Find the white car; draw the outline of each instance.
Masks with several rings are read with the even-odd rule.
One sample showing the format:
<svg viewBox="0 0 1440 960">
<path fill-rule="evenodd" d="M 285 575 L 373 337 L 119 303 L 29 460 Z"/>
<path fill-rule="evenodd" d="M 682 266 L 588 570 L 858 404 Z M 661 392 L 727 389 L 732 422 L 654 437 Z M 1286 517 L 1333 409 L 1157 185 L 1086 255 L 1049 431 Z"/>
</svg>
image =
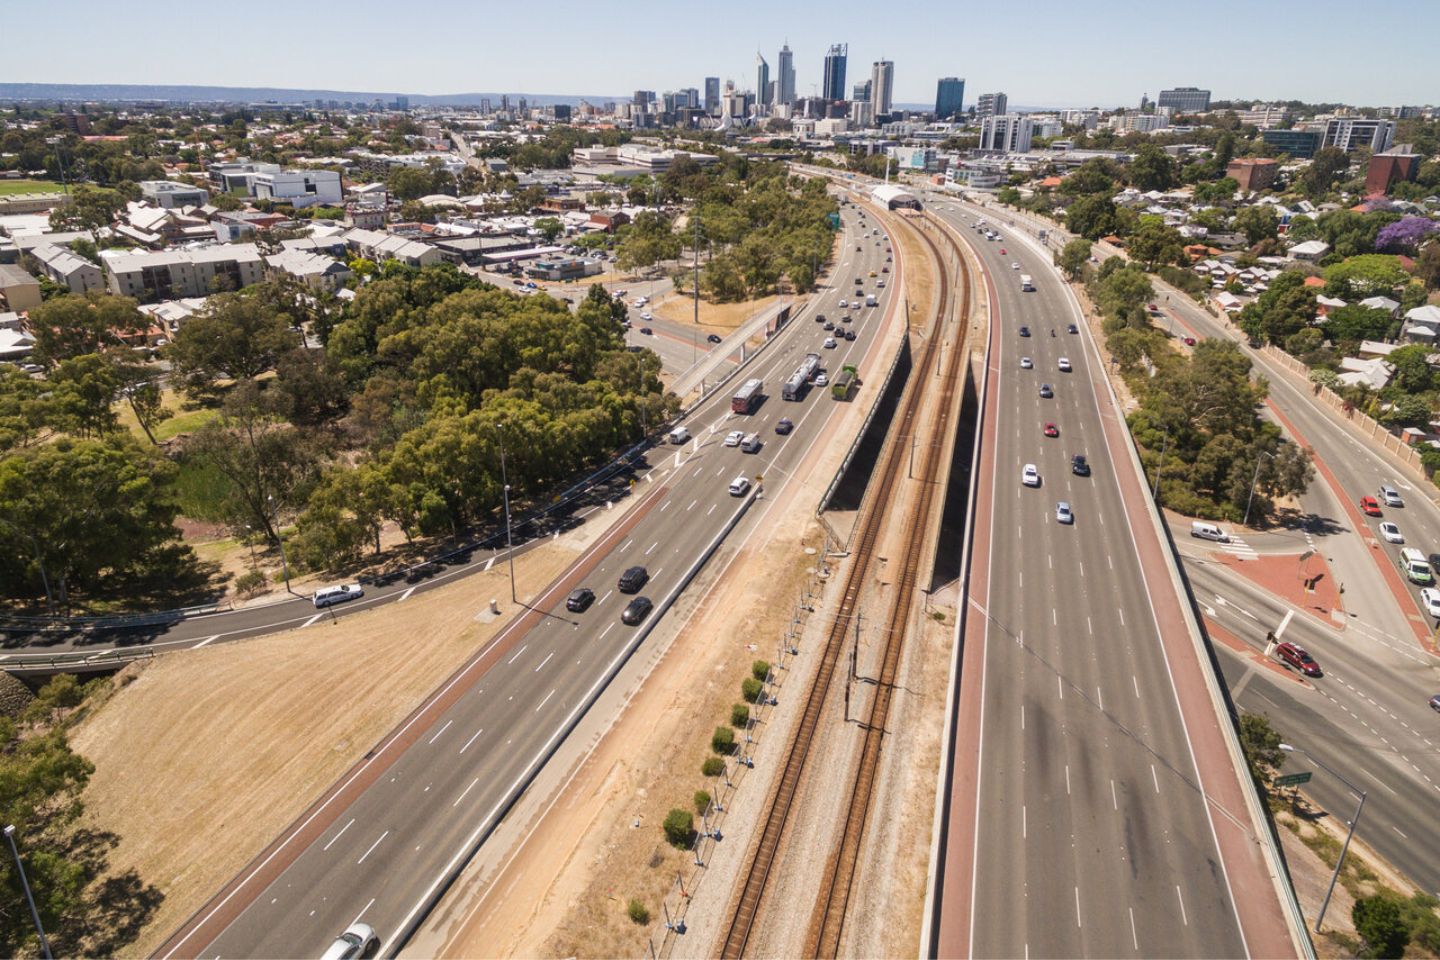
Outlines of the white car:
<svg viewBox="0 0 1440 960">
<path fill-rule="evenodd" d="M 738 447 L 742 441 L 745 435 L 743 431 L 735 430 L 728 433 L 723 442 L 724 447 Z"/>
<path fill-rule="evenodd" d="M 1056 519 L 1058 523 L 1065 524 L 1074 524 L 1074 517 L 1069 502 L 1065 501 L 1059 501 L 1056 506 Z"/>
<path fill-rule="evenodd" d="M 647 322 L 653 320 L 653 315 L 650 311 L 646 311 L 641 314 L 641 320 Z"/>
<path fill-rule="evenodd" d="M 640 296 L 635 298 L 632 302 L 635 307 L 644 307 L 648 302 L 648 298 L 644 296 Z"/>
<path fill-rule="evenodd" d="M 731 496 L 744 496 L 748 491 L 750 487 L 750 482 L 745 476 L 741 475 L 733 479 L 729 485 L 729 492 Z"/>
<path fill-rule="evenodd" d="M 1023 369 L 1033 369 L 1033 359 L 1027 356 L 1022 356 L 1020 360 L 1020 367 Z"/>
<path fill-rule="evenodd" d="M 1033 464 L 1026 464 L 1022 471 L 1022 484 L 1031 487 L 1036 487 L 1040 486 L 1040 477 L 1037 467 Z"/>
<path fill-rule="evenodd" d="M 1423 588 L 1419 591 L 1422 604 L 1430 616 L 1440 619 L 1440 590 L 1432 588 Z"/>
<path fill-rule="evenodd" d="M 1021 265 L 1017 262 L 1011 262 L 1011 270 L 1019 270 Z"/>
<path fill-rule="evenodd" d="M 1058 369 L 1062 372 L 1072 372 L 1072 367 L 1071 363 L 1068 358 L 1062 357 L 1058 361 Z"/>
<path fill-rule="evenodd" d="M 825 387 L 829 382 L 826 374 L 822 372 L 816 375 L 813 382 L 816 387 Z"/>
<path fill-rule="evenodd" d="M 847 300 L 843 298 L 839 300 L 838 305 L 841 309 L 847 307 Z"/>
<path fill-rule="evenodd" d="M 837 341 L 832 337 L 826 337 L 823 343 L 823 347 L 827 349 L 833 349 L 837 347 Z"/>
<path fill-rule="evenodd" d="M 1400 530 L 1396 524 L 1392 522 L 1387 521 L 1379 524 L 1379 530 L 1382 537 L 1388 542 L 1397 544 L 1401 544 L 1405 542 L 1404 538 Z"/>
</svg>

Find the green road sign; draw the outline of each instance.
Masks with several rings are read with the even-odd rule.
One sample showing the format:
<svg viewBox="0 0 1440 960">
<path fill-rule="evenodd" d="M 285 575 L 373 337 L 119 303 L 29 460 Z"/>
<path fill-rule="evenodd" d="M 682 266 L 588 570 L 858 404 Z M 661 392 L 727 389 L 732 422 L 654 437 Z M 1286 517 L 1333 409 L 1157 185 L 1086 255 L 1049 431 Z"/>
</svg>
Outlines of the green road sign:
<svg viewBox="0 0 1440 960">
<path fill-rule="evenodd" d="M 1309 782 L 1312 777 L 1312 772 L 1303 772 L 1280 776 L 1275 780 L 1275 786 L 1280 787 L 1284 787 L 1297 786 Z"/>
</svg>

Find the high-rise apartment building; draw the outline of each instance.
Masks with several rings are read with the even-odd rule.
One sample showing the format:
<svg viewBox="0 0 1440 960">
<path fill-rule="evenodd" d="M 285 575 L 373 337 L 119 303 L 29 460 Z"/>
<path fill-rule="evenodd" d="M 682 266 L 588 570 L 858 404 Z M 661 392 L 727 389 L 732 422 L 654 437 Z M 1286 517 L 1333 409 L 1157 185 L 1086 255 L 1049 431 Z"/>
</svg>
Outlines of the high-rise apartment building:
<svg viewBox="0 0 1440 960">
<path fill-rule="evenodd" d="M 756 63 L 756 85 L 755 90 L 758 103 L 762 106 L 769 106 L 771 102 L 771 86 L 769 66 L 761 53 L 757 50 Z"/>
<path fill-rule="evenodd" d="M 978 149 L 1011 153 L 1024 153 L 1030 150 L 1033 131 L 1033 124 L 1031 118 L 1013 114 L 1005 114 L 983 118 Z"/>
<path fill-rule="evenodd" d="M 1208 111 L 1211 94 L 1210 90 L 1188 87 L 1180 87 L 1161 90 L 1156 101 L 1156 108 L 1170 107 L 1174 113 L 1200 113 Z"/>
<path fill-rule="evenodd" d="M 717 113 L 720 105 L 720 79 L 716 77 L 705 77 L 704 82 L 704 108 L 707 113 L 713 114 Z"/>
<path fill-rule="evenodd" d="M 1002 92 L 981 95 L 977 103 L 976 116 L 982 119 L 986 117 L 1005 115 L 1008 111 L 1008 96 Z"/>
<path fill-rule="evenodd" d="M 890 113 L 893 103 L 893 62 L 886 60 L 874 61 L 872 66 L 871 87 L 871 100 L 873 112 L 876 117 Z"/>
<path fill-rule="evenodd" d="M 777 94 L 776 103 L 787 105 L 794 102 L 796 96 L 795 81 L 795 71 L 793 63 L 793 55 L 787 43 L 779 51 L 777 66 Z"/>
<path fill-rule="evenodd" d="M 947 77 L 938 80 L 935 112 L 937 120 L 945 120 L 959 117 L 963 112 L 964 87 L 965 83 L 964 78 Z"/>
<path fill-rule="evenodd" d="M 1351 117 L 1338 117 L 1327 120 L 1322 145 L 1328 147 L 1336 147 L 1349 154 L 1362 147 L 1368 148 L 1374 153 L 1380 153 L 1389 149 L 1392 143 L 1396 125 L 1394 120 Z"/>
<path fill-rule="evenodd" d="M 822 98 L 833 101 L 844 100 L 845 79 L 848 56 L 848 44 L 835 44 L 830 46 L 824 60 L 823 82 L 820 94 Z"/>
</svg>

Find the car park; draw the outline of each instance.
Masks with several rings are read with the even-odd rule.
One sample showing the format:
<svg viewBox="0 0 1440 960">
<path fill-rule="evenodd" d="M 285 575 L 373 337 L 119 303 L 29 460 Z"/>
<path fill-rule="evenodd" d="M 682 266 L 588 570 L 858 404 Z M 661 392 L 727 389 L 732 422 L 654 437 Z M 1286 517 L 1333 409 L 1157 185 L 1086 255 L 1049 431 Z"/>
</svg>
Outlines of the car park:
<svg viewBox="0 0 1440 960">
<path fill-rule="evenodd" d="M 1060 357 L 1057 364 L 1059 372 L 1072 372 L 1072 366 L 1070 360 L 1065 357 Z"/>
<path fill-rule="evenodd" d="M 1059 431 L 1057 426 L 1052 422 L 1046 422 L 1043 426 L 1043 436 L 1050 438 L 1055 438 L 1059 436 Z"/>
<path fill-rule="evenodd" d="M 1404 538 L 1398 526 L 1392 522 L 1387 521 L 1379 524 L 1379 531 L 1382 537 L 1388 542 L 1398 544 L 1405 543 Z"/>
<path fill-rule="evenodd" d="M 722 444 L 727 447 L 738 447 L 745 435 L 743 431 L 737 430 L 728 432 Z"/>
<path fill-rule="evenodd" d="M 1290 641 L 1285 641 L 1278 644 L 1276 648 L 1276 653 L 1282 661 L 1309 677 L 1323 677 L 1323 672 L 1318 664 L 1304 648 Z"/>
<path fill-rule="evenodd" d="M 1030 337 L 1030 331 L 1028 326 L 1021 326 L 1019 329 L 1019 336 L 1026 338 Z"/>
<path fill-rule="evenodd" d="M 1385 505 L 1399 508 L 1404 506 L 1404 502 L 1397 490 L 1388 484 L 1384 484 L 1379 487 L 1378 493 L 1380 499 Z"/>
<path fill-rule="evenodd" d="M 649 580 L 648 570 L 643 566 L 637 565 L 626 569 L 618 580 L 618 588 L 621 593 L 630 594 L 637 593 Z"/>
<path fill-rule="evenodd" d="M 590 606 L 595 600 L 595 595 L 592 589 L 581 587 L 571 592 L 566 601 L 566 609 L 572 612 L 582 612 Z"/>
<path fill-rule="evenodd" d="M 648 598 L 641 595 L 631 600 L 622 613 L 621 620 L 626 625 L 639 625 L 649 614 L 653 608 L 653 602 Z"/>
<path fill-rule="evenodd" d="M 791 433 L 794 428 L 794 423 L 788 418 L 782 418 L 776 423 L 775 430 L 776 434 L 785 435 Z"/>
<path fill-rule="evenodd" d="M 1062 524 L 1073 524 L 1074 518 L 1069 502 L 1065 501 L 1059 501 L 1056 506 L 1056 521 Z"/>
<path fill-rule="evenodd" d="M 1076 454 L 1071 457 L 1071 465 L 1072 473 L 1077 476 L 1086 477 L 1090 476 L 1091 470 L 1090 466 L 1085 455 L 1081 454 Z"/>
<path fill-rule="evenodd" d="M 1421 603 L 1431 617 L 1440 619 L 1440 591 L 1433 588 L 1421 588 L 1420 593 Z"/>
<path fill-rule="evenodd" d="M 1040 486 L 1040 476 L 1037 467 L 1033 464 L 1027 464 L 1023 467 L 1022 474 L 1022 484 L 1026 486 L 1035 487 Z"/>
<path fill-rule="evenodd" d="M 1361 497 L 1359 501 L 1359 506 L 1362 512 L 1369 516 L 1378 517 L 1384 514 L 1378 502 L 1374 497 L 1366 495 Z"/>
<path fill-rule="evenodd" d="M 1027 356 L 1022 356 L 1020 360 L 1020 367 L 1023 369 L 1033 369 L 1033 359 Z"/>
<path fill-rule="evenodd" d="M 1039 389 L 1039 397 L 1046 399 L 1050 399 L 1054 397 L 1053 389 L 1049 383 L 1043 383 Z"/>
</svg>

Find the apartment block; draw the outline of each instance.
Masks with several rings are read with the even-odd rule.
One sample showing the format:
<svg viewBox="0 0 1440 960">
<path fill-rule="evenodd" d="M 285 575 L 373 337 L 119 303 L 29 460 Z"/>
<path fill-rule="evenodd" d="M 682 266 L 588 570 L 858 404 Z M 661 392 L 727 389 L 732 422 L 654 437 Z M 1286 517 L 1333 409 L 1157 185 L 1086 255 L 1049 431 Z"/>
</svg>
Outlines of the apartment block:
<svg viewBox="0 0 1440 960">
<path fill-rule="evenodd" d="M 158 207 L 167 210 L 187 206 L 203 206 L 209 202 L 210 193 L 203 188 L 168 180 L 141 181 L 139 185 L 143 198 Z"/>
<path fill-rule="evenodd" d="M 1029 117 L 1012 114 L 985 117 L 982 121 L 979 146 L 979 150 L 1013 153 L 1024 153 L 1030 151 L 1033 132 L 1033 123 Z"/>
<path fill-rule="evenodd" d="M 38 245 L 30 251 L 40 271 L 56 283 L 64 287 L 71 293 L 82 294 L 100 290 L 104 287 L 104 277 L 99 266 L 61 246 L 47 243 Z"/>
<path fill-rule="evenodd" d="M 212 293 L 239 289 L 263 280 L 263 261 L 255 244 L 229 244 L 190 250 L 176 250 L 153 253 L 112 255 L 105 258 L 110 273 L 108 285 L 112 293 L 131 297 L 143 302 L 205 296 Z"/>
<path fill-rule="evenodd" d="M 1360 148 L 1368 148 L 1376 154 L 1390 149 L 1395 131 L 1395 120 L 1342 117 L 1335 117 L 1326 121 L 1323 136 L 1323 146 L 1339 148 L 1349 154 Z"/>
<path fill-rule="evenodd" d="M 1238 182 L 1241 190 L 1252 192 L 1265 189 L 1274 181 L 1279 169 L 1278 161 L 1268 158 L 1241 158 L 1233 160 L 1227 165 L 1226 174 Z"/>
</svg>

